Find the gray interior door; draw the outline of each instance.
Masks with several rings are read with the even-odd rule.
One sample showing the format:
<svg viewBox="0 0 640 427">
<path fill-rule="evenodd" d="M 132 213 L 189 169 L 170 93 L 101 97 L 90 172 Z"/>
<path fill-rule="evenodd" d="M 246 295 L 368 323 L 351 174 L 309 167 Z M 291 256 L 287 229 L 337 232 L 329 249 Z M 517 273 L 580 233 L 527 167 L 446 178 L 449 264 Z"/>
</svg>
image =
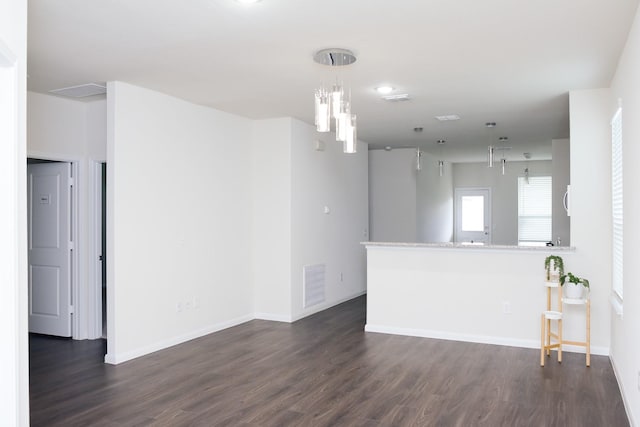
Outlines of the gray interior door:
<svg viewBox="0 0 640 427">
<path fill-rule="evenodd" d="M 71 223 L 71 163 L 42 163 L 28 165 L 28 178 L 29 286 L 29 328 L 30 332 L 66 337 L 72 337 L 71 323 L 71 252 L 72 248 Z"/>
</svg>

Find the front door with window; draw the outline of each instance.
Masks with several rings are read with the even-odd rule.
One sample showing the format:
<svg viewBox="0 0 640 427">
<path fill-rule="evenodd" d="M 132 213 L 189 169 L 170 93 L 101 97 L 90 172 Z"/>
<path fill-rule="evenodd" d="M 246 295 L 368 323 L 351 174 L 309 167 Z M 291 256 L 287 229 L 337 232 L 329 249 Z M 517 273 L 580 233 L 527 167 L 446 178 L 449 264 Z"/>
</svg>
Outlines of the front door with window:
<svg viewBox="0 0 640 427">
<path fill-rule="evenodd" d="M 491 209 L 490 188 L 459 188 L 455 190 L 455 241 L 459 243 L 480 244 L 491 244 Z"/>
</svg>

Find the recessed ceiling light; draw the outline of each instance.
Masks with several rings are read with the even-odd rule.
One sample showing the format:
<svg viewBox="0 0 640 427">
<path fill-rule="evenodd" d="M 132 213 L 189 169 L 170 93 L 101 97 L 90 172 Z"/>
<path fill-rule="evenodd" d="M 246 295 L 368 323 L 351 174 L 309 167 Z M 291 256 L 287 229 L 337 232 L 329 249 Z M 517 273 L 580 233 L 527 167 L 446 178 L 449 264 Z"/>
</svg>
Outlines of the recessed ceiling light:
<svg viewBox="0 0 640 427">
<path fill-rule="evenodd" d="M 390 86 L 379 86 L 381 87 L 377 87 L 376 90 L 379 94 L 386 95 L 391 93 L 392 91 L 393 93 L 394 88 Z"/>
<path fill-rule="evenodd" d="M 406 94 L 400 94 L 386 95 L 382 96 L 382 99 L 389 101 L 406 101 L 410 99 L 408 94 L 404 93 Z"/>
<path fill-rule="evenodd" d="M 387 151 L 391 151 L 392 149 L 392 147 L 390 146 L 386 146 L 383 148 Z"/>
<path fill-rule="evenodd" d="M 460 120 L 460 116 L 453 114 L 449 114 L 451 115 L 445 115 L 435 116 L 435 119 L 441 121 L 453 121 Z"/>
<path fill-rule="evenodd" d="M 414 127 L 414 132 L 418 132 L 418 133 L 423 131 L 423 127 Z"/>
</svg>

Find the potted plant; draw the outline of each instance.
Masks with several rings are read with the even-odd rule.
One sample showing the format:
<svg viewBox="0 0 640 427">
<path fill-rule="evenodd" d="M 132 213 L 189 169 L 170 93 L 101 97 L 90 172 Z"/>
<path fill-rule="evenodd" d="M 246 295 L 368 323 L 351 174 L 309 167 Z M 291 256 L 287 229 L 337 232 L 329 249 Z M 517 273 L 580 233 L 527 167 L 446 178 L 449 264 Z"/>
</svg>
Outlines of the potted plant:
<svg viewBox="0 0 640 427">
<path fill-rule="evenodd" d="M 590 289 L 590 285 L 588 280 L 574 275 L 570 272 L 566 273 L 568 274 L 560 276 L 560 285 L 564 287 L 565 295 L 566 298 L 577 299 L 581 299 L 583 296 L 583 292 L 585 288 Z"/>
<path fill-rule="evenodd" d="M 555 278 L 559 278 L 564 276 L 564 267 L 563 260 L 560 256 L 554 255 L 550 255 L 545 258 L 545 262 L 546 280 L 551 282 L 552 274 Z"/>
</svg>

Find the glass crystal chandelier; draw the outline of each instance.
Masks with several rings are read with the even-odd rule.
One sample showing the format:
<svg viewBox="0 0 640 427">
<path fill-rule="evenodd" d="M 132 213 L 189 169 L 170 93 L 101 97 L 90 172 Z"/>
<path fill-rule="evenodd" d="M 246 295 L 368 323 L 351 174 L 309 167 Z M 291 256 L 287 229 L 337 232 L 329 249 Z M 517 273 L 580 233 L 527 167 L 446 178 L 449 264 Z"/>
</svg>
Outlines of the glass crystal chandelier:
<svg viewBox="0 0 640 427">
<path fill-rule="evenodd" d="M 337 82 L 329 88 L 322 85 L 315 92 L 315 124 L 318 132 L 331 132 L 331 120 L 335 121 L 335 128 L 336 140 L 343 143 L 343 152 L 348 153 L 357 153 L 357 136 L 356 115 L 351 112 L 351 96 L 345 96 L 344 84 Z M 332 48 L 318 51 L 314 56 L 314 61 L 320 64 L 335 67 L 340 67 L 352 64 L 357 60 L 355 56 L 351 51 L 344 49 Z"/>
</svg>

